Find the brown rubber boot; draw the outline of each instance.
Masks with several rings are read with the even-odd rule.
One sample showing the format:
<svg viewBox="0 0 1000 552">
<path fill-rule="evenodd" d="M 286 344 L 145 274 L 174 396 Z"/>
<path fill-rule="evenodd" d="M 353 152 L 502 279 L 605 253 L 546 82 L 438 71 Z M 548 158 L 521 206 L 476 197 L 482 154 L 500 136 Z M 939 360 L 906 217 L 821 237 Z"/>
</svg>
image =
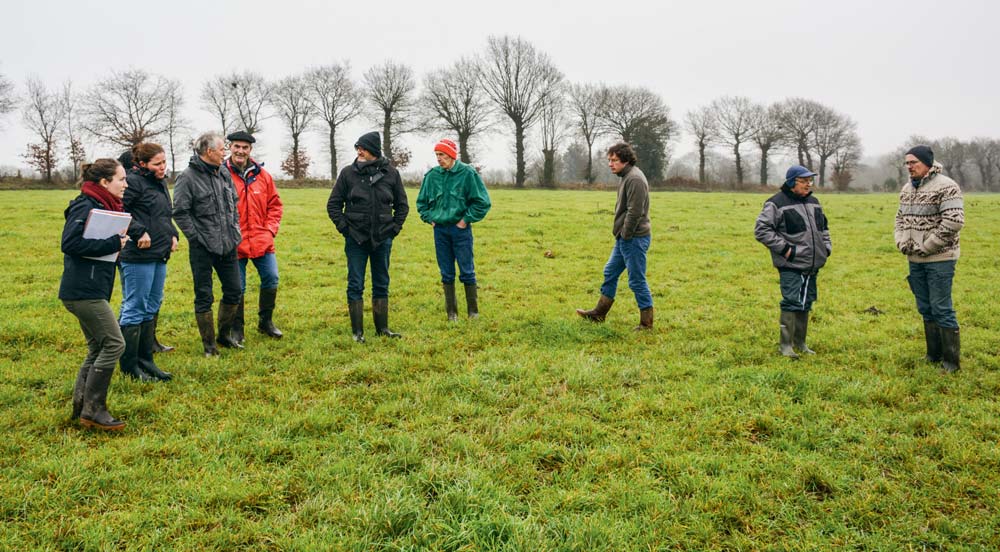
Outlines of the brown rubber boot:
<svg viewBox="0 0 1000 552">
<path fill-rule="evenodd" d="M 653 330 L 654 312 L 654 307 L 645 308 L 640 310 L 640 324 L 633 329 L 637 331 Z"/>
<path fill-rule="evenodd" d="M 455 283 L 442 283 L 444 294 L 447 318 L 449 322 L 454 322 L 458 320 L 457 309 L 457 302 L 455 288 Z"/>
<path fill-rule="evenodd" d="M 614 300 L 602 294 L 595 308 L 591 310 L 577 309 L 576 311 L 578 315 L 594 322 L 604 322 L 607 314 L 610 310 L 614 302 Z"/>
<path fill-rule="evenodd" d="M 204 355 L 206 358 L 219 355 L 218 349 L 216 345 L 213 312 L 210 310 L 205 312 L 195 313 L 199 332 L 202 340 L 204 351 Z"/>
</svg>

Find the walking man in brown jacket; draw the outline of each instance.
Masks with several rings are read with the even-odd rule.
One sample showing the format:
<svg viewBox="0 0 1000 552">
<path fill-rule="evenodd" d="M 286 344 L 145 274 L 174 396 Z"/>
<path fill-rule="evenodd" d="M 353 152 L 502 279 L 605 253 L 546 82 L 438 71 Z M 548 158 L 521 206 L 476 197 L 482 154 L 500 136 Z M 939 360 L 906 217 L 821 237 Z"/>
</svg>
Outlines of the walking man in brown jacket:
<svg viewBox="0 0 1000 552">
<path fill-rule="evenodd" d="M 601 295 L 596 307 L 590 310 L 576 309 L 580 316 L 595 322 L 603 322 L 613 304 L 620 275 L 627 269 L 629 286 L 635 296 L 640 312 L 640 323 L 635 330 L 648 330 L 653 328 L 654 310 L 652 297 L 646 278 L 647 253 L 651 240 L 651 228 L 649 216 L 649 185 L 642 171 L 636 166 L 637 158 L 631 146 L 625 143 L 617 143 L 608 150 L 608 163 L 610 170 L 620 178 L 613 228 L 615 243 L 613 250 L 604 270 L 604 282 L 600 289 Z"/>
</svg>

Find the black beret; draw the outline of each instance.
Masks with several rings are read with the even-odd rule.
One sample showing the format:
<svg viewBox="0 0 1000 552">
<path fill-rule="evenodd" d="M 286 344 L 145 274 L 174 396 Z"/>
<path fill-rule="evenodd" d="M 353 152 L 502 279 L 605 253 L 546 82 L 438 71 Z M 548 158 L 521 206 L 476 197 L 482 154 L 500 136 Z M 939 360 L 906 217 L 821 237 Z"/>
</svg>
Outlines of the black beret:
<svg viewBox="0 0 1000 552">
<path fill-rule="evenodd" d="M 231 133 L 227 136 L 227 140 L 231 142 L 237 141 L 241 141 L 246 142 L 252 144 L 256 141 L 252 134 L 245 131 L 238 131 Z"/>
</svg>

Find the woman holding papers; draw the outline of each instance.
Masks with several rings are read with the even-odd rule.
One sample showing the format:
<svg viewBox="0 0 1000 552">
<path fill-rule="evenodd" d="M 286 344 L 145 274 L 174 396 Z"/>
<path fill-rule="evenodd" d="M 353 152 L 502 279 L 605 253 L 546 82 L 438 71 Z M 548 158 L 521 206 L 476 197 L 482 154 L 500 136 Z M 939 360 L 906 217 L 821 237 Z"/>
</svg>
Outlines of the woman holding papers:
<svg viewBox="0 0 1000 552">
<path fill-rule="evenodd" d="M 130 239 L 121 252 L 121 269 L 123 296 L 119 321 L 126 348 L 120 360 L 122 373 L 142 381 L 166 381 L 172 378 L 171 374 L 163 371 L 154 363 L 153 356 L 156 344 L 155 331 L 157 317 L 163 298 L 167 261 L 178 245 L 178 233 L 172 222 L 172 205 L 165 179 L 167 164 L 164 150 L 159 144 L 141 143 L 132 148 L 133 165 L 127 173 L 128 186 L 123 197 L 124 209 L 133 216 L 128 231 Z"/>
<path fill-rule="evenodd" d="M 107 411 L 106 397 L 115 366 L 125 347 L 124 340 L 109 302 L 114 284 L 116 262 L 114 258 L 103 260 L 97 258 L 117 255 L 129 238 L 122 233 L 96 239 L 83 237 L 94 210 L 123 212 L 122 200 L 127 184 L 123 167 L 114 159 L 98 159 L 92 164 L 85 164 L 82 169 L 83 181 L 80 195 L 71 201 L 64 214 L 66 221 L 61 238 L 61 249 L 64 254 L 64 269 L 60 285 L 59 296 L 68 311 L 77 317 L 88 344 L 88 354 L 79 371 L 73 393 L 73 419 L 79 418 L 82 425 L 105 430 L 121 430 L 126 424 L 116 419 Z"/>
</svg>

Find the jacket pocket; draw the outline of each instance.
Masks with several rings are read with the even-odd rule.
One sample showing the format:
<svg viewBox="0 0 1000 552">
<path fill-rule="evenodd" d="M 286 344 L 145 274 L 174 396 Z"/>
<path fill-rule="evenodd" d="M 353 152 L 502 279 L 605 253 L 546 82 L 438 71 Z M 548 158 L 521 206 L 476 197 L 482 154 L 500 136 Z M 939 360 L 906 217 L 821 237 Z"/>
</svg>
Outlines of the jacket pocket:
<svg viewBox="0 0 1000 552">
<path fill-rule="evenodd" d="M 787 234 L 797 234 L 807 230 L 807 226 L 805 221 L 800 214 L 793 209 L 787 209 L 782 214 L 782 218 Z"/>
<path fill-rule="evenodd" d="M 200 218 L 205 217 L 210 217 L 216 215 L 218 212 L 218 208 L 215 202 L 210 197 L 197 201 L 193 210 L 196 216 Z"/>
<path fill-rule="evenodd" d="M 823 212 L 821 208 L 817 208 L 814 213 L 816 226 L 820 231 L 824 231 L 828 230 L 828 222 L 827 218 Z"/>
</svg>

